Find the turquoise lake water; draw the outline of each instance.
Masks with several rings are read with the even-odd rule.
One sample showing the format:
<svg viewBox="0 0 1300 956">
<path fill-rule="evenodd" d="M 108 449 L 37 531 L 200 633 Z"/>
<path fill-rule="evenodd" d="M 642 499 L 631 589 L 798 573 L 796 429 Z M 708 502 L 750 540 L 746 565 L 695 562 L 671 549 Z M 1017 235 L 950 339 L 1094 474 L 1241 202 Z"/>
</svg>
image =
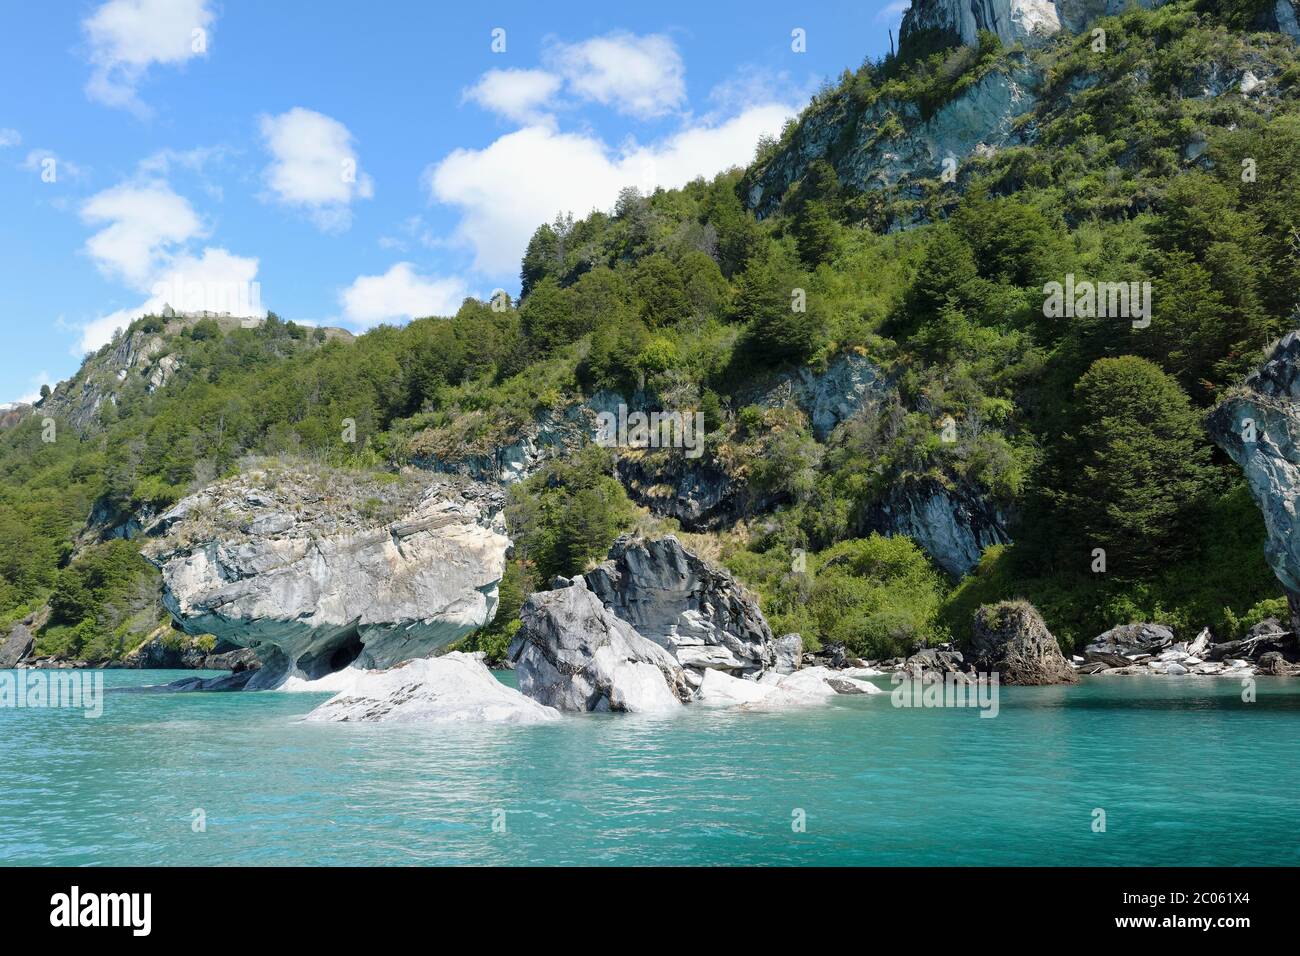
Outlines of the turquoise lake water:
<svg viewBox="0 0 1300 956">
<path fill-rule="evenodd" d="M 980 718 L 974 709 L 895 709 L 887 696 L 838 698 L 828 706 L 783 713 L 749 713 L 690 706 L 669 717 L 590 715 L 534 727 L 305 724 L 299 719 L 329 695 L 277 693 L 182 694 L 132 691 L 196 672 L 107 671 L 104 717 L 90 721 L 76 711 L 0 709 L 0 864 L 244 864 L 824 864 L 828 865 L 1121 864 L 1168 865 L 1300 864 L 1300 680 L 1260 678 L 1256 702 L 1244 703 L 1236 680 L 1096 677 L 1074 687 L 1002 688 L 998 718 Z M 1093 833 L 1094 808 L 1106 813 L 1106 831 Z M 191 827 L 195 809 L 206 815 L 206 833 Z M 806 816 L 806 833 L 791 829 L 798 810 Z"/>
</svg>

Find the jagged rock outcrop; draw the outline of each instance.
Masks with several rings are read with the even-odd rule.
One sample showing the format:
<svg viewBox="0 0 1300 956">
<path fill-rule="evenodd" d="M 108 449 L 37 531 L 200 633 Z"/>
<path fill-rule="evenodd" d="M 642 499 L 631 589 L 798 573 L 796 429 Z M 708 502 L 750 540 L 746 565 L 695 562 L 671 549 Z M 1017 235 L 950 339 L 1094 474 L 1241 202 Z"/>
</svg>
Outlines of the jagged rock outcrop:
<svg viewBox="0 0 1300 956">
<path fill-rule="evenodd" d="M 1300 517 L 1295 504 L 1300 494 L 1300 332 L 1292 331 L 1279 340 L 1264 363 L 1247 377 L 1243 385 L 1231 391 L 1206 419 L 1210 437 L 1241 467 L 1254 499 L 1262 510 L 1267 536 L 1264 555 L 1288 596 L 1291 609 L 1291 629 L 1300 633 Z"/>
<path fill-rule="evenodd" d="M 1078 678 L 1070 663 L 1063 656 L 1057 641 L 1047 628 L 1041 616 L 1033 606 L 1023 601 L 1007 601 L 992 605 L 981 606 L 974 616 L 971 650 L 978 671 L 998 672 L 1001 683 L 1036 685 L 1076 682 Z"/>
<path fill-rule="evenodd" d="M 831 162 L 842 185 L 860 191 L 898 186 L 908 180 L 940 177 L 945 159 L 952 157 L 959 163 L 968 156 L 1027 141 L 1033 130 L 1020 128 L 1014 121 L 1034 107 L 1038 76 L 1024 63 L 1014 70 L 993 70 L 928 116 L 917 102 L 883 97 L 860 109 L 847 100 L 806 118 L 788 148 L 747 178 L 747 204 L 760 218 L 774 212 L 790 186 L 802 177 L 813 161 L 824 158 Z"/>
<path fill-rule="evenodd" d="M 979 30 L 995 33 L 1004 44 L 1022 43 L 1027 46 L 1043 44 L 1063 28 L 1075 33 L 1097 16 L 1121 11 L 1135 0 L 915 0 L 904 15 L 900 30 L 900 53 L 905 56 L 913 54 L 924 37 L 930 37 L 929 47 L 945 41 L 977 45 Z M 1151 0 L 1137 0 L 1139 5 L 1152 6 Z"/>
<path fill-rule="evenodd" d="M 565 711 L 653 712 L 673 709 L 690 699 L 692 689 L 681 666 L 666 650 L 644 637 L 605 606 L 580 577 L 563 587 L 529 596 L 521 611 L 521 625 L 507 652 L 509 659 L 514 662 L 521 692 L 541 703 Z"/>
<path fill-rule="evenodd" d="M 311 711 L 304 719 L 313 722 L 473 723 L 534 724 L 557 720 L 561 716 L 556 709 L 541 704 L 497 680 L 478 655 L 454 652 L 436 658 L 406 661 L 389 669 L 373 671 L 347 671 L 315 682 L 311 690 L 339 689 L 337 695 Z"/>
<path fill-rule="evenodd" d="M 411 460 L 417 466 L 437 473 L 460 475 L 479 481 L 509 484 L 524 480 L 549 460 L 565 456 L 593 438 L 596 433 L 595 410 L 591 403 L 572 403 L 558 408 L 545 410 L 517 429 L 511 437 L 499 443 L 462 443 L 450 435 L 431 432 L 421 437 Z"/>
<path fill-rule="evenodd" d="M 604 563 L 574 580 L 558 579 L 553 590 L 532 594 L 522 607 L 520 628 L 507 654 L 517 669 L 521 691 L 561 710 L 617 710 L 640 711 L 668 709 L 688 700 L 713 670 L 754 679 L 775 662 L 771 631 L 755 600 L 726 573 L 684 548 L 673 535 L 647 541 L 626 534 L 616 541 Z"/>
<path fill-rule="evenodd" d="M 10 402 L 0 404 L 0 432 L 15 427 L 32 414 L 33 406 L 23 402 Z"/>
<path fill-rule="evenodd" d="M 164 336 L 156 332 L 137 331 L 118 338 L 104 354 L 91 357 L 73 378 L 56 386 L 49 397 L 39 404 L 40 413 L 65 421 L 79 432 L 86 432 L 95 426 L 100 411 L 104 406 L 117 403 L 118 390 L 133 381 L 141 381 L 150 392 L 170 382 L 179 366 L 179 360 L 166 354 L 167 345 Z"/>
<path fill-rule="evenodd" d="M 978 564 L 982 551 L 991 545 L 1009 543 L 1008 519 L 992 502 L 968 488 L 949 488 L 936 479 L 894 483 L 885 499 L 867 509 L 864 530 L 889 535 L 905 535 L 910 537 L 945 571 L 959 577 L 969 572 Z"/>
<path fill-rule="evenodd" d="M 877 405 L 894 391 L 894 386 L 873 360 L 855 352 L 845 352 L 830 361 L 824 371 L 819 372 L 806 366 L 782 375 L 778 383 L 751 397 L 750 401 L 763 407 L 796 406 L 807 414 L 818 441 L 825 441 L 836 426 L 863 411 Z"/>
<path fill-rule="evenodd" d="M 9 669 L 14 667 L 29 655 L 34 643 L 34 636 L 26 624 L 20 622 L 13 625 L 0 647 L 0 669 Z"/>
<path fill-rule="evenodd" d="M 123 657 L 121 666 L 127 668 L 152 669 L 200 669 L 242 671 L 260 669 L 261 662 L 252 649 L 215 642 L 211 636 L 178 634 L 168 623 L 156 629 L 143 642 Z"/>
<path fill-rule="evenodd" d="M 281 471 L 259 470 L 212 486 L 183 500 L 151 524 L 143 553 L 162 571 L 164 604 L 186 633 L 207 633 L 235 645 L 255 648 L 265 665 L 249 683 L 250 689 L 277 686 L 290 676 L 309 679 L 346 667 L 379 668 L 426 656 L 492 620 L 509 542 L 500 512 L 505 499 L 499 489 L 444 478 L 432 484 L 412 474 L 388 480 L 348 474 L 288 469 Z"/>
<path fill-rule="evenodd" d="M 1140 657 L 1156 655 L 1174 644 L 1174 632 L 1163 624 L 1135 623 L 1115 627 L 1099 635 L 1085 647 L 1083 656 L 1086 661 L 1093 663 L 1103 663 L 1109 666 L 1127 666 Z"/>
<path fill-rule="evenodd" d="M 776 640 L 774 644 L 775 663 L 774 668 L 777 673 L 782 674 L 792 673 L 802 667 L 803 647 L 802 635 L 794 633 L 784 635 Z"/>
<path fill-rule="evenodd" d="M 606 561 L 584 576 L 585 584 L 609 610 L 633 626 L 639 634 L 668 650 L 682 666 L 696 670 L 716 668 L 739 674 L 754 674 L 774 664 L 773 636 L 756 600 L 725 570 L 712 565 L 682 546 L 674 535 L 646 541 L 626 534 L 615 542 Z"/>
</svg>

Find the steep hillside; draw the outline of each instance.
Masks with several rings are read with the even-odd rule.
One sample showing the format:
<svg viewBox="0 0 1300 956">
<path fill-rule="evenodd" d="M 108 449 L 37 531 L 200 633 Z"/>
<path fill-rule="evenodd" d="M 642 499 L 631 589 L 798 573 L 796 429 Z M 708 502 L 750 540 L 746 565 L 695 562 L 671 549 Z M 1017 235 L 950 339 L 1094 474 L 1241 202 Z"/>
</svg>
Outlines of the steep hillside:
<svg viewBox="0 0 1300 956">
<path fill-rule="evenodd" d="M 760 142 L 750 167 L 647 196 L 628 188 L 612 211 L 540 226 L 521 263 L 521 302 L 467 300 L 457 314 L 346 338 L 271 319 L 255 328 L 166 317 L 140 319 L 18 424 L 0 431 L 0 625 L 31 616 L 40 653 L 119 657 L 153 627 L 158 575 L 137 555 L 139 530 L 184 496 L 271 458 L 304 468 L 463 475 L 509 487 L 506 517 L 515 551 L 499 585 L 501 613 L 469 641 L 499 651 L 525 594 L 602 556 L 618 534 L 638 524 L 675 527 L 760 593 L 774 629 L 880 656 L 966 634 L 976 605 L 1019 596 L 1033 600 L 1064 645 L 1138 619 L 1231 637 L 1280 607 L 1281 591 L 1263 558 L 1264 526 L 1240 474 L 1206 436 L 1202 416 L 1280 334 L 1296 325 L 1300 264 L 1300 65 L 1287 5 L 1174 3 L 1107 16 L 1105 2 L 939 2 L 909 12 L 900 55 L 850 71 L 821 91 L 778 140 Z M 663 432 L 635 418 L 638 412 L 668 414 Z M 57 440 L 43 441 L 43 417 L 59 424 Z"/>
</svg>

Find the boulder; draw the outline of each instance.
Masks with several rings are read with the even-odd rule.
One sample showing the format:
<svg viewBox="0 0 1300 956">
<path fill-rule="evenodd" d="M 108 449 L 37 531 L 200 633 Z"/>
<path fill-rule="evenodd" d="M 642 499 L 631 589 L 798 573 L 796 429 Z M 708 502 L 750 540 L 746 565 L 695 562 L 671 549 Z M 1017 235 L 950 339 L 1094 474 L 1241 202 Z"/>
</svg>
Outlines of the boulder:
<svg viewBox="0 0 1300 956">
<path fill-rule="evenodd" d="M 1137 623 L 1118 626 L 1099 635 L 1085 647 L 1084 656 L 1087 661 L 1104 663 L 1114 667 L 1122 667 L 1133 663 L 1133 659 L 1156 654 L 1171 646 L 1174 640 L 1174 632 L 1162 624 Z"/>
<path fill-rule="evenodd" d="M 539 702 L 566 711 L 610 711 L 649 712 L 673 709 L 691 698 L 692 690 L 682 666 L 665 648 L 639 634 L 633 626 L 608 609 L 580 576 L 568 587 L 532 594 L 523 604 L 520 626 L 508 650 L 508 657 L 515 665 L 521 692 Z"/>
<path fill-rule="evenodd" d="M 259 470 L 214 485 L 183 500 L 149 526 L 143 552 L 163 573 L 163 602 L 181 628 L 191 634 L 209 633 L 234 646 L 254 648 L 264 665 L 248 684 L 250 688 L 276 687 L 292 676 L 309 680 L 346 667 L 383 668 L 428 655 L 493 620 L 509 542 L 500 512 L 505 496 L 499 489 L 462 480 L 411 475 L 381 477 L 297 467 Z"/>
<path fill-rule="evenodd" d="M 148 638 L 123 658 L 122 665 L 129 668 L 154 669 L 192 669 L 206 667 L 208 652 L 201 637 L 176 632 L 167 624 L 150 633 Z"/>
<path fill-rule="evenodd" d="M 1026 601 L 1005 601 L 997 604 L 981 606 L 975 614 L 971 649 L 978 670 L 999 672 L 1001 683 L 1034 685 L 1075 682 L 1078 676 L 1062 654 L 1056 638 L 1050 633 L 1037 610 Z"/>
<path fill-rule="evenodd" d="M 6 639 L 0 647 L 0 669 L 6 669 L 13 668 L 30 653 L 34 644 L 34 636 L 29 628 L 23 623 L 15 623 L 11 629 Z"/>
<path fill-rule="evenodd" d="M 720 668 L 739 676 L 760 672 L 774 663 L 773 636 L 755 597 L 736 582 L 729 572 L 713 565 L 682 546 L 674 535 L 648 540 L 625 534 L 614 543 L 605 562 L 583 576 L 588 589 L 617 616 L 631 625 L 637 633 L 668 650 L 682 666 L 699 670 Z"/>
<path fill-rule="evenodd" d="M 802 667 L 803 645 L 801 636 L 796 633 L 790 633 L 778 638 L 774 644 L 775 661 L 774 668 L 778 674 L 788 674 Z"/>
<path fill-rule="evenodd" d="M 352 670 L 325 678 L 320 682 L 344 683 L 338 694 L 309 713 L 304 720 L 316 722 L 482 723 L 534 724 L 557 720 L 561 716 L 556 709 L 541 704 L 498 681 L 477 655 L 454 652 L 439 657 L 408 661 L 384 670 Z"/>
</svg>

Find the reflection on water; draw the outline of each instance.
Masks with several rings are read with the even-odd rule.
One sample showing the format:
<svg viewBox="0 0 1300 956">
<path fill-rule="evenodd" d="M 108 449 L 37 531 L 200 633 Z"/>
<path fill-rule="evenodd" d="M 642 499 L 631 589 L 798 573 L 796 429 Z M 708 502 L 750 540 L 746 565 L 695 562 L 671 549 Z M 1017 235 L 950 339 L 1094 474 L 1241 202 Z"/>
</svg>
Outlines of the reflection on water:
<svg viewBox="0 0 1300 956">
<path fill-rule="evenodd" d="M 305 724 L 298 719 L 327 695 L 138 693 L 128 690 L 184 676 L 176 672 L 108 671 L 104 718 L 86 721 L 77 711 L 0 710 L 0 864 L 761 864 L 1300 864 L 1300 807 L 1300 681 L 1260 678 L 1257 703 L 1245 704 L 1236 681 L 1098 678 L 1073 687 L 1002 688 L 1000 716 L 981 720 L 976 709 L 894 709 L 887 696 L 839 698 L 829 706 L 785 713 L 748 713 L 692 707 L 667 717 L 592 715 L 534 727 Z M 1106 833 L 1092 833 L 1093 808 L 1106 810 Z M 206 832 L 192 832 L 193 811 L 206 815 Z M 504 811 L 506 832 L 493 832 L 494 811 Z M 791 829 L 796 812 L 806 814 L 806 833 Z"/>
</svg>

